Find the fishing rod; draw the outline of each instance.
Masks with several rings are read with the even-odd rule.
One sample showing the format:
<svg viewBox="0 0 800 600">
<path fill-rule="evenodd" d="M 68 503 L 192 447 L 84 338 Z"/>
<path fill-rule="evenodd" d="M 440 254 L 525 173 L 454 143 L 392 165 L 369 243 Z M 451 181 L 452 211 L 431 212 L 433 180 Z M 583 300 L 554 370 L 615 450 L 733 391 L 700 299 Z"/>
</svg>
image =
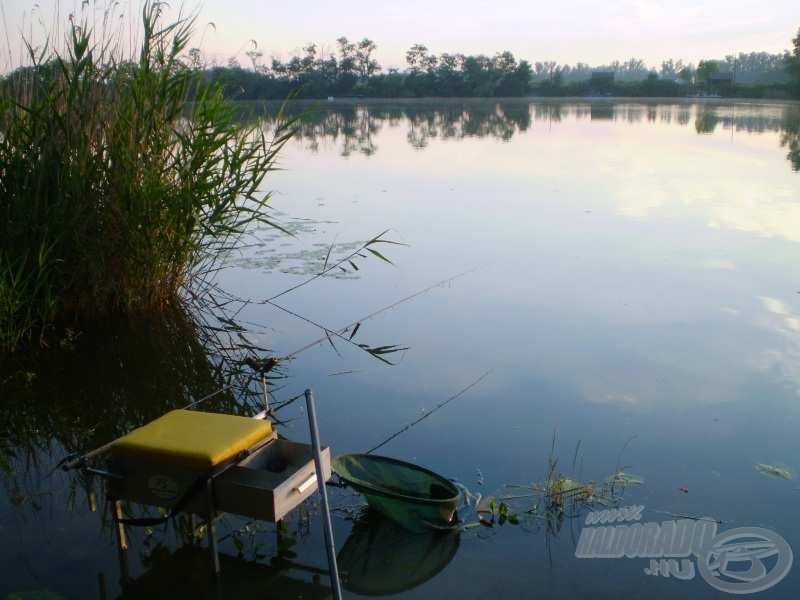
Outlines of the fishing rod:
<svg viewBox="0 0 800 600">
<path fill-rule="evenodd" d="M 382 447 L 419 423 L 449 403 L 461 396 L 474 387 L 492 373 L 492 369 L 484 373 L 470 384 L 445 400 L 436 405 L 431 411 L 427 412 L 422 416 L 410 423 L 391 435 L 380 443 L 366 452 L 367 455 Z"/>
</svg>

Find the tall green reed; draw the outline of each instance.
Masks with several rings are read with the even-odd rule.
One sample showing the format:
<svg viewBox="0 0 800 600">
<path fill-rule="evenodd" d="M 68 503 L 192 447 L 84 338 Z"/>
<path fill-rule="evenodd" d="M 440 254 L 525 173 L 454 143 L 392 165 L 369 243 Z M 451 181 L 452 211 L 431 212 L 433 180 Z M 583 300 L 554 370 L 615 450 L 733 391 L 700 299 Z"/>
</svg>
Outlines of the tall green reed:
<svg viewBox="0 0 800 600">
<path fill-rule="evenodd" d="M 33 339 L 45 341 L 54 324 L 114 314 L 152 313 L 174 307 L 192 286 L 214 270 L 222 253 L 233 247 L 249 225 L 259 222 L 278 227 L 267 215 L 268 194 L 262 191 L 263 178 L 275 168 L 276 154 L 293 133 L 294 121 L 281 118 L 269 137 L 259 124 L 238 124 L 233 106 L 224 99 L 221 86 L 202 83 L 182 59 L 196 24 L 192 17 L 166 23 L 160 3 L 148 1 L 143 7 L 141 37 L 136 50 L 122 51 L 124 34 L 98 34 L 89 24 L 71 21 L 65 50 L 28 48 L 31 65 L 11 73 L 0 84 L 0 348 L 12 349 Z"/>
</svg>

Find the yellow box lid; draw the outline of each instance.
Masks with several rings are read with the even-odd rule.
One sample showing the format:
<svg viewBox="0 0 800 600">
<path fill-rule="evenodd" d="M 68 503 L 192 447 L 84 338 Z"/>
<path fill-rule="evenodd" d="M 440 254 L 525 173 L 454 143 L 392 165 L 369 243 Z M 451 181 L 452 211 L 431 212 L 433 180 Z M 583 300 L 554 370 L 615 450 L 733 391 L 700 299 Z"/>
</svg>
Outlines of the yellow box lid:
<svg viewBox="0 0 800 600">
<path fill-rule="evenodd" d="M 116 440 L 112 445 L 111 451 L 114 455 L 132 459 L 160 460 L 173 466 L 195 470 L 210 469 L 227 461 L 268 437 L 272 432 L 271 421 L 224 414 L 185 410 L 174 410 Z"/>
</svg>

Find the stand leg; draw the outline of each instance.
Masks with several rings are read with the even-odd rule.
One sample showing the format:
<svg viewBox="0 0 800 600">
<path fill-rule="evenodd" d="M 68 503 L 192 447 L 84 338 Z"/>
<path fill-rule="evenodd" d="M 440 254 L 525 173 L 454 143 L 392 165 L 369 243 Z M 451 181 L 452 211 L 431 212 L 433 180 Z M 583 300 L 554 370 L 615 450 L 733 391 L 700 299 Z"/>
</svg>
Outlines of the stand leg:
<svg viewBox="0 0 800 600">
<path fill-rule="evenodd" d="M 127 556 L 128 544 L 126 533 L 123 525 L 120 521 L 123 517 L 121 502 L 120 500 L 113 500 L 113 513 L 115 520 L 115 528 L 118 550 L 118 555 L 120 566 L 120 575 L 123 582 L 128 580 L 129 576 L 129 572 Z"/>
<path fill-rule="evenodd" d="M 126 534 L 124 526 L 120 521 L 123 517 L 122 509 L 120 500 L 115 500 L 113 504 L 116 530 L 118 545 L 120 550 L 127 550 L 128 546 Z"/>
<path fill-rule="evenodd" d="M 210 553 L 211 551 L 213 573 L 217 576 L 220 572 L 220 568 L 218 552 L 218 547 L 215 524 L 215 509 L 213 495 L 213 479 L 209 478 L 206 484 L 207 506 L 207 531 Z"/>
<path fill-rule="evenodd" d="M 99 600 L 107 600 L 107 594 L 106 583 L 104 573 L 99 572 L 97 578 L 98 576 L 98 584 Z"/>
<path fill-rule="evenodd" d="M 197 529 L 197 520 L 195 514 L 192 512 L 189 516 L 190 538 L 190 544 L 194 547 L 196 544 L 195 533 Z"/>
<path fill-rule="evenodd" d="M 330 513 L 325 480 L 321 457 L 321 449 L 317 424 L 313 394 L 309 389 L 305 393 L 312 445 L 316 469 L 317 483 L 322 502 L 323 528 L 334 600 L 341 600 L 341 591 Z"/>
</svg>

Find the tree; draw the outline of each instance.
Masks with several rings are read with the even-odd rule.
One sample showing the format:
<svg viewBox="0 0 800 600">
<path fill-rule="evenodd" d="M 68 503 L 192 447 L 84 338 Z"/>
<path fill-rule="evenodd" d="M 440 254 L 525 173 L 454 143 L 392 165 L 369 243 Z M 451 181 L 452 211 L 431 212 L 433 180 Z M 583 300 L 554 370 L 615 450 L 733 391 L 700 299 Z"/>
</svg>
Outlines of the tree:
<svg viewBox="0 0 800 600">
<path fill-rule="evenodd" d="M 339 62 L 339 69 L 341 74 L 352 74 L 355 69 L 356 63 L 356 45 L 350 42 L 346 37 L 343 36 L 337 39 L 337 44 L 339 48 L 339 53 L 340 57 Z"/>
<path fill-rule="evenodd" d="M 679 71 L 677 75 L 680 80 L 687 84 L 691 83 L 694 77 L 694 73 L 691 65 L 689 65 L 684 67 Z"/>
<path fill-rule="evenodd" d="M 530 90 L 530 85 L 532 73 L 531 65 L 527 61 L 522 60 L 509 71 L 501 74 L 500 80 L 494 93 L 499 96 L 522 96 L 527 94 Z M 556 76 L 561 75 L 558 72 Z"/>
<path fill-rule="evenodd" d="M 546 61 L 542 62 L 536 62 L 533 67 L 533 73 L 535 73 L 536 78 L 542 80 L 552 80 L 556 71 L 558 70 L 558 63 L 554 61 Z"/>
<path fill-rule="evenodd" d="M 272 57 L 271 66 L 272 72 L 279 76 L 284 76 L 287 72 L 287 67 L 280 59 L 276 57 Z"/>
<path fill-rule="evenodd" d="M 358 44 L 356 51 L 356 56 L 357 70 L 360 76 L 365 79 L 368 78 L 380 69 L 380 65 L 371 56 L 376 49 L 376 44 L 371 40 L 365 37 Z"/>
<path fill-rule="evenodd" d="M 317 48 L 316 44 L 310 43 L 303 48 L 305 55 L 301 60 L 301 66 L 303 72 L 307 72 L 313 69 L 316 63 L 317 55 Z"/>
<path fill-rule="evenodd" d="M 793 39 L 794 49 L 794 56 L 798 59 L 800 60 L 800 28 L 798 28 L 798 32 L 797 37 Z"/>
<path fill-rule="evenodd" d="M 357 61 L 357 49 L 355 44 L 350 42 L 346 37 L 343 36 L 337 39 L 337 43 L 339 51 L 338 71 L 336 89 L 336 93 L 350 93 L 357 82 L 357 73 L 356 69 Z"/>
<path fill-rule="evenodd" d="M 444 76 L 455 73 L 460 67 L 459 56 L 447 53 L 444 53 L 440 55 L 438 62 L 440 74 Z"/>
<path fill-rule="evenodd" d="M 793 48 L 787 59 L 788 69 L 790 74 L 794 80 L 796 89 L 796 93 L 800 98 L 800 29 L 798 29 L 798 35 L 792 40 L 793 44 Z"/>
<path fill-rule="evenodd" d="M 513 55 L 510 51 L 506 51 L 497 54 L 493 60 L 493 68 L 503 74 L 508 74 L 513 72 L 517 66 L 515 57 Z"/>
<path fill-rule="evenodd" d="M 662 62 L 660 73 L 662 79 L 669 79 L 674 80 L 680 78 L 680 74 L 686 67 L 681 59 L 677 60 L 670 59 Z"/>
<path fill-rule="evenodd" d="M 262 72 L 262 66 L 260 65 L 260 61 L 263 56 L 263 52 L 257 49 L 253 49 L 246 52 L 247 57 L 250 59 L 254 71 L 258 72 Z"/>
<path fill-rule="evenodd" d="M 428 49 L 425 45 L 419 44 L 414 44 L 406 53 L 406 61 L 411 71 L 416 72 L 423 70 L 426 64 Z"/>
<path fill-rule="evenodd" d="M 462 70 L 465 57 L 459 54 L 454 54 L 444 53 L 439 56 L 436 77 L 438 91 L 439 95 L 448 96 L 460 95 L 464 93 L 463 88 L 463 74 Z"/>
<path fill-rule="evenodd" d="M 699 81 L 707 83 L 711 78 L 714 75 L 719 72 L 719 64 L 715 61 L 702 61 L 701 59 L 696 71 L 696 76 Z"/>
<path fill-rule="evenodd" d="M 200 70 L 203 66 L 203 61 L 201 51 L 199 48 L 194 47 L 188 50 L 188 63 L 190 68 L 194 70 Z"/>
</svg>

